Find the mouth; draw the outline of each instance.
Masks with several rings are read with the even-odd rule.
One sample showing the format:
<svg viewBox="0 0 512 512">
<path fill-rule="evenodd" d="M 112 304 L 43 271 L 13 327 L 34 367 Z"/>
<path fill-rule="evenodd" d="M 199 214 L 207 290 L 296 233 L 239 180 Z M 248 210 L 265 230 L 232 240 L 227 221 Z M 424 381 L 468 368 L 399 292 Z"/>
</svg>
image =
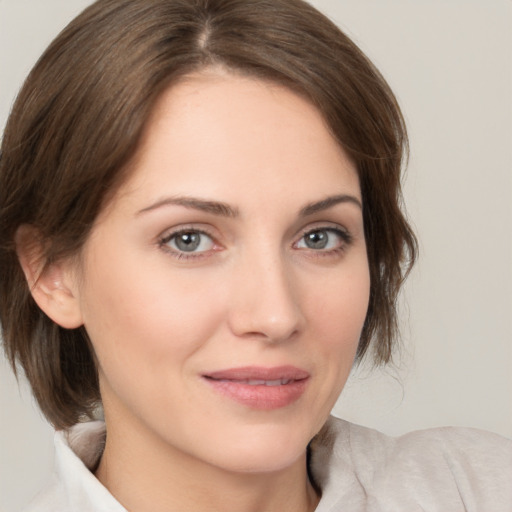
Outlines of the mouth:
<svg viewBox="0 0 512 512">
<path fill-rule="evenodd" d="M 213 390 L 224 397 L 250 408 L 264 410 L 271 410 L 289 406 L 298 400 L 303 394 L 311 377 L 307 371 L 291 366 L 282 366 L 273 368 L 257 367 L 248 367 L 228 369 L 205 374 L 202 377 Z"/>
<path fill-rule="evenodd" d="M 291 379 L 263 380 L 257 379 L 247 379 L 243 380 L 231 379 L 211 379 L 220 382 L 232 382 L 241 384 L 245 384 L 251 386 L 277 386 L 286 385 L 294 381 Z M 206 376 L 206 378 L 212 378 L 207 376 Z"/>
</svg>

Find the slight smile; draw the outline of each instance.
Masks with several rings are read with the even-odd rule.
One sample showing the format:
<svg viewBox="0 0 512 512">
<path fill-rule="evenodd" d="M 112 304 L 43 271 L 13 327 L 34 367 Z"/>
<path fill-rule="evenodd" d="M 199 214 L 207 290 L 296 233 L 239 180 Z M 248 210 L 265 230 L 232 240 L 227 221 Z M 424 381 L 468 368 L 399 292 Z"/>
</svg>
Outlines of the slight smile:
<svg viewBox="0 0 512 512">
<path fill-rule="evenodd" d="M 254 409 L 267 410 L 278 409 L 290 405 L 299 399 L 305 391 L 310 375 L 307 371 L 291 366 L 283 366 L 270 368 L 250 366 L 217 371 L 202 375 L 203 379 L 217 392 L 243 405 Z"/>
</svg>

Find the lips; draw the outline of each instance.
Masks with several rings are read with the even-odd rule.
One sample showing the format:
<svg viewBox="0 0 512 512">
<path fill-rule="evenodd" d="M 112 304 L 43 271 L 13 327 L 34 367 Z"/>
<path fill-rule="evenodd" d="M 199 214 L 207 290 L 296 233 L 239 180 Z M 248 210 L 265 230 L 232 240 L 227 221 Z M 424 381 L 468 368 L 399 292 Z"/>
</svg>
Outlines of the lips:
<svg viewBox="0 0 512 512">
<path fill-rule="evenodd" d="M 202 376 L 211 388 L 218 393 L 236 402 L 251 408 L 263 410 L 277 409 L 291 405 L 301 397 L 307 386 L 310 375 L 307 371 L 293 366 L 283 366 L 270 368 L 250 366 L 250 367 L 235 368 L 212 372 Z"/>
</svg>

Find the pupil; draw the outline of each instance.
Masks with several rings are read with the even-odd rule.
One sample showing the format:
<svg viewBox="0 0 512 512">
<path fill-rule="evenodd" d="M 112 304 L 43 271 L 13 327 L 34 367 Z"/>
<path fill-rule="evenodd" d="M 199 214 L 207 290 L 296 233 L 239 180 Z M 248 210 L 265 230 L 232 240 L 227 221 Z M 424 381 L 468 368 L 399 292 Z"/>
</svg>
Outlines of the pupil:
<svg viewBox="0 0 512 512">
<path fill-rule="evenodd" d="M 183 233 L 178 236 L 175 243 L 178 248 L 183 251 L 190 252 L 196 250 L 200 243 L 200 235 L 197 233 Z"/>
<path fill-rule="evenodd" d="M 318 249 L 324 249 L 327 244 L 328 239 L 326 231 L 314 231 L 316 232 L 309 233 L 306 237 L 306 244 L 309 248 Z"/>
</svg>

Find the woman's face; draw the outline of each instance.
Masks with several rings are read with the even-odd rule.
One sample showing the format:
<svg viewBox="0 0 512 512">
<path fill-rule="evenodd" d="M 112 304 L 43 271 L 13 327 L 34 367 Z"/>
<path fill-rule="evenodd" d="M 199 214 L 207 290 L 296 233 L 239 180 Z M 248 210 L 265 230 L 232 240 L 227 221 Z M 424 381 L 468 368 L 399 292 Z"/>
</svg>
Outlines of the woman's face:
<svg viewBox="0 0 512 512">
<path fill-rule="evenodd" d="M 334 141 L 315 107 L 285 88 L 255 80 L 212 72 L 191 77 L 168 90 L 159 101 L 147 129 L 130 178 L 99 217 L 84 248 L 77 294 L 81 315 L 97 356 L 101 389 L 109 432 L 115 433 L 119 443 L 151 444 L 159 450 L 225 469 L 246 472 L 272 471 L 288 467 L 303 458 L 308 441 L 321 429 L 350 372 L 367 308 L 370 285 L 358 178 L 353 163 Z"/>
</svg>

